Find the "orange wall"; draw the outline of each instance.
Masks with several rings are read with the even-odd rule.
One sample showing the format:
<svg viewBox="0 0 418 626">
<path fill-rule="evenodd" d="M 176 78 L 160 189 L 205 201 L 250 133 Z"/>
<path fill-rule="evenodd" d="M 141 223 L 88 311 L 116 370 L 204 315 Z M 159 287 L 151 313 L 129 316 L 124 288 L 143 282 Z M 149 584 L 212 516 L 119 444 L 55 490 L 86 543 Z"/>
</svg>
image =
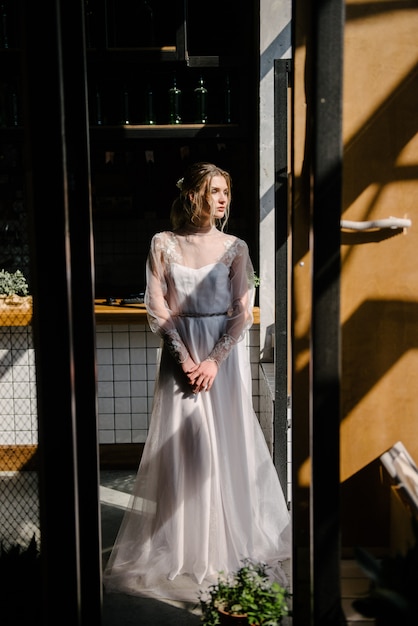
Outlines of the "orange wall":
<svg viewBox="0 0 418 626">
<path fill-rule="evenodd" d="M 418 50 L 417 41 L 418 3 L 396 3 L 372 2 L 365 11 L 364 4 L 348 3 L 345 43 L 344 101 L 344 186 L 343 219 L 354 220 L 382 219 L 391 216 L 411 218 L 412 226 L 404 232 L 384 232 L 391 238 L 343 235 L 342 255 L 341 312 L 343 347 L 342 406 L 343 410 L 341 471 L 343 481 L 401 439 L 414 458 L 418 460 L 418 144 Z"/>
<path fill-rule="evenodd" d="M 357 543 L 380 545 L 387 541 L 390 523 L 389 492 L 387 485 L 383 484 L 379 456 L 400 439 L 418 463 L 418 104 L 418 51 L 417 40 L 418 6 L 416 2 L 351 2 L 346 4 L 343 111 L 344 166 L 343 177 L 343 219 L 361 221 L 387 218 L 391 216 L 412 219 L 412 226 L 405 231 L 343 232 L 341 252 L 342 269 L 341 280 L 342 383 L 341 472 L 345 535 L 348 546 Z M 294 376 L 293 407 L 294 441 L 301 432 L 300 444 L 295 443 L 296 489 L 309 484 L 309 463 L 306 434 L 308 402 L 307 370 L 309 361 L 310 289 L 309 221 L 302 166 L 304 161 L 306 96 L 304 86 L 305 76 L 304 15 L 296 15 L 296 31 L 294 101 L 294 186 L 295 190 L 294 223 L 293 365 Z"/>
</svg>

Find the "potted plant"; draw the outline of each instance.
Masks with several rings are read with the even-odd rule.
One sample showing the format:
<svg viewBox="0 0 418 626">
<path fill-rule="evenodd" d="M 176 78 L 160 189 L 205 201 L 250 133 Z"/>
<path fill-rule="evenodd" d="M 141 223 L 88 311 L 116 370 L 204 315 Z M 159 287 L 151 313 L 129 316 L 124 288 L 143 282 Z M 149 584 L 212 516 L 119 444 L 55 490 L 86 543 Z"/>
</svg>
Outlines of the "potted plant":
<svg viewBox="0 0 418 626">
<path fill-rule="evenodd" d="M 26 303 L 28 299 L 27 297 L 29 292 L 28 284 L 25 277 L 21 271 L 17 270 L 14 272 L 10 272 L 3 269 L 0 272 L 0 296 L 5 305 L 21 305 Z"/>
<path fill-rule="evenodd" d="M 418 519 L 412 516 L 412 523 L 415 539 L 415 543 L 403 554 L 399 553 L 393 556 L 388 556 L 378 559 L 362 548 L 356 548 L 355 554 L 357 562 L 370 579 L 370 584 L 367 594 L 354 600 L 352 604 L 354 609 L 361 615 L 368 618 L 375 618 L 377 626 L 416 626 L 418 622 Z"/>
<path fill-rule="evenodd" d="M 236 626 L 253 625 L 276 626 L 281 623 L 284 616 L 289 615 L 288 601 L 289 592 L 276 581 L 271 581 L 268 576 L 268 566 L 263 563 L 255 562 L 249 559 L 244 559 L 242 567 L 235 572 L 227 575 L 220 572 L 216 583 L 199 592 L 200 605 L 202 612 L 201 622 L 206 626 L 213 626 L 231 623 Z"/>
</svg>

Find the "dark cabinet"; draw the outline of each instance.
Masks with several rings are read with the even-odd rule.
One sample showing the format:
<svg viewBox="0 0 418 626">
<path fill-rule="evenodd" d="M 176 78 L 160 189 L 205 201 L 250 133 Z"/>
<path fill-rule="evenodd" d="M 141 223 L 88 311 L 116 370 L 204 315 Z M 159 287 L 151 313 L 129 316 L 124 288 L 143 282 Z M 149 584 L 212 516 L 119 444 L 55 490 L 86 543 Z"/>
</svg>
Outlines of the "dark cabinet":
<svg viewBox="0 0 418 626">
<path fill-rule="evenodd" d="M 254 261 L 257 255 L 258 209 L 258 67 L 256 6 L 249 0 L 224 0 L 221 8 L 213 9 L 193 0 L 173 0 L 167 3 L 156 0 L 84 0 L 86 76 L 88 99 L 90 167 L 93 217 L 96 297 L 123 297 L 143 290 L 145 260 L 152 233 L 169 227 L 170 207 L 177 193 L 176 182 L 191 161 L 210 160 L 229 170 L 233 179 L 233 198 L 229 231 L 248 240 Z M 5 0 L 0 36 L 0 265 L 9 269 L 29 263 L 26 241 L 23 160 L 22 98 L 20 80 L 20 43 L 19 0 Z"/>
<path fill-rule="evenodd" d="M 170 227 L 169 216 L 171 204 L 178 192 L 175 185 L 188 163 L 200 160 L 210 160 L 229 170 L 233 178 L 233 199 L 229 230 L 248 240 L 254 261 L 257 254 L 258 210 L 258 133 L 257 116 L 258 89 L 257 16 L 252 1 L 225 0 L 220 9 L 212 10 L 200 2 L 176 0 L 168 4 L 156 1 L 110 0 L 97 2 L 88 2 L 87 52 L 93 200 L 95 237 L 97 296 L 123 295 L 143 289 L 145 260 L 151 236 L 156 231 Z M 202 96 L 198 87 L 205 89 L 202 114 Z"/>
</svg>

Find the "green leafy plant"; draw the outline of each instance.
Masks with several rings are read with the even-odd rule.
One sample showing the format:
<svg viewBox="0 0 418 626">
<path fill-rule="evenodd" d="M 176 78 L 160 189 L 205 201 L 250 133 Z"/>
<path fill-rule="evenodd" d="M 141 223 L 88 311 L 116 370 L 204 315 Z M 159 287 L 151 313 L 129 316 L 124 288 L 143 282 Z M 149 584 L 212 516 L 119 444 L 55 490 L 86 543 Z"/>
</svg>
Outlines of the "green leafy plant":
<svg viewBox="0 0 418 626">
<path fill-rule="evenodd" d="M 3 295 L 9 296 L 13 295 L 26 296 L 28 295 L 29 291 L 27 282 L 22 272 L 18 270 L 13 273 L 7 271 L 3 269 L 0 272 L 0 294 Z"/>
<path fill-rule="evenodd" d="M 388 556 L 378 559 L 362 548 L 358 547 L 355 551 L 355 556 L 358 563 L 370 580 L 368 593 L 354 600 L 352 606 L 363 617 L 380 619 L 380 623 L 407 626 L 417 626 L 418 620 L 418 520 L 412 516 L 412 526 L 415 537 L 415 543 L 403 554 L 399 553 L 394 556 Z"/>
<path fill-rule="evenodd" d="M 201 622 L 206 626 L 215 626 L 220 623 L 219 609 L 234 615 L 245 614 L 250 625 L 276 626 L 281 623 L 283 617 L 289 614 L 288 602 L 289 592 L 276 581 L 271 581 L 268 576 L 268 566 L 263 563 L 254 562 L 249 559 L 244 559 L 242 567 L 235 572 L 227 575 L 220 571 L 216 584 L 211 585 L 207 590 L 200 590 L 199 595 L 200 605 L 202 612 Z"/>
</svg>

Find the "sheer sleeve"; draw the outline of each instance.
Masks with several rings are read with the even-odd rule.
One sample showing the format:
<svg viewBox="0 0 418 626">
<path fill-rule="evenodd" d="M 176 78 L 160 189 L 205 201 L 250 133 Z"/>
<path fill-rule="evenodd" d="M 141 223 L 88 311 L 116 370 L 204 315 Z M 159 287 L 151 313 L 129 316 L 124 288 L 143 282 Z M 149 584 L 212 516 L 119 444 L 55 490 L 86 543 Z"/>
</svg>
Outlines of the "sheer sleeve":
<svg viewBox="0 0 418 626">
<path fill-rule="evenodd" d="M 172 318 L 172 312 L 169 307 L 166 297 L 167 292 L 166 269 L 166 264 L 164 251 L 164 247 L 161 234 L 156 234 L 152 239 L 146 265 L 146 279 L 145 302 L 150 329 L 157 334 L 163 339 L 174 358 L 179 364 L 185 362 L 189 355 L 188 351 L 177 330 Z"/>
<path fill-rule="evenodd" d="M 232 305 L 228 313 L 228 317 L 225 332 L 217 342 L 206 360 L 214 361 L 219 365 L 226 359 L 235 344 L 243 339 L 247 330 L 250 328 L 253 322 L 253 309 L 255 293 L 255 279 L 253 266 L 249 254 L 247 244 L 242 240 L 237 240 L 232 251 L 233 255 L 230 270 L 231 299 Z"/>
</svg>

